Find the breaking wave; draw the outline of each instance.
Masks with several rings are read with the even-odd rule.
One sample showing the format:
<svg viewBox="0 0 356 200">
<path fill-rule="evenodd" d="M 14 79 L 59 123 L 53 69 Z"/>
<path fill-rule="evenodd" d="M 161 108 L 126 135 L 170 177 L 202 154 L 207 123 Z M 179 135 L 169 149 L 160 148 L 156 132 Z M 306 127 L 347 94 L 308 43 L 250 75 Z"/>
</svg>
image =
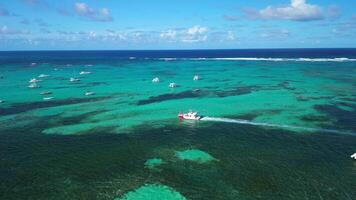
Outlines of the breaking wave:
<svg viewBox="0 0 356 200">
<path fill-rule="evenodd" d="M 240 57 L 236 57 L 234 58 L 159 58 L 159 60 L 167 61 L 182 60 L 213 60 L 232 61 L 262 61 L 281 62 L 356 62 L 356 59 L 350 58 L 302 58 L 260 58 Z"/>
</svg>

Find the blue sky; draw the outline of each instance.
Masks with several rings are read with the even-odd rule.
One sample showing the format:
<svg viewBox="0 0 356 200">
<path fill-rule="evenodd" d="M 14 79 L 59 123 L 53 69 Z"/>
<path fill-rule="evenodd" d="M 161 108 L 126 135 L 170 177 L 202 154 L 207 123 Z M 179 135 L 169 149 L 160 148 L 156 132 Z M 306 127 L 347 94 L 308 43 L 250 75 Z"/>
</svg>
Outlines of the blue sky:
<svg viewBox="0 0 356 200">
<path fill-rule="evenodd" d="M 0 1 L 0 50 L 52 50 L 113 49 L 207 49 L 230 48 L 312 48 L 335 47 L 356 47 L 356 0 L 350 0 L 251 0 L 247 1 L 229 0 L 108 0 L 55 0 L 10 0 L 8 1 Z"/>
</svg>

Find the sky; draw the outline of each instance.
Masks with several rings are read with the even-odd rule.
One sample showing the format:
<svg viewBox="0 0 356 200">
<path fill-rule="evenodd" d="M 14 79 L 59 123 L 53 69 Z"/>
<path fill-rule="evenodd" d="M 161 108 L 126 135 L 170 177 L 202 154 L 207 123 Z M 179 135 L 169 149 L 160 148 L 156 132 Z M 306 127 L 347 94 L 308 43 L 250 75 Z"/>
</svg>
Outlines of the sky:
<svg viewBox="0 0 356 200">
<path fill-rule="evenodd" d="M 267 48 L 356 48 L 356 0 L 232 0 L 59 0 L 0 0 L 0 50 L 122 50 L 179 49 L 234 49 Z"/>
</svg>

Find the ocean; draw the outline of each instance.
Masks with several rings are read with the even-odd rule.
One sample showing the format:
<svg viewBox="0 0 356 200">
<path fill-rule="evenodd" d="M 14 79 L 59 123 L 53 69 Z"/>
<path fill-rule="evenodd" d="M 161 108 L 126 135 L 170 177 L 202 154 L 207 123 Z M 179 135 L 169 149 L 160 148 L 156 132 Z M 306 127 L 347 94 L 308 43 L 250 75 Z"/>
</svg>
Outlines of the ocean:
<svg viewBox="0 0 356 200">
<path fill-rule="evenodd" d="M 356 150 L 356 49 L 253 49 L 249 50 L 182 50 L 148 51 L 36 51 L 0 52 L 0 199 L 113 199 L 117 200 L 150 199 L 309 199 L 354 199 L 356 195 L 356 163 L 350 157 Z M 178 120 L 177 113 L 195 110 L 204 117 L 199 121 Z M 178 85 L 174 88 L 167 87 L 172 82 Z M 160 82 L 151 82 L 156 76 Z M 199 80 L 192 80 L 195 75 L 199 76 Z"/>
</svg>

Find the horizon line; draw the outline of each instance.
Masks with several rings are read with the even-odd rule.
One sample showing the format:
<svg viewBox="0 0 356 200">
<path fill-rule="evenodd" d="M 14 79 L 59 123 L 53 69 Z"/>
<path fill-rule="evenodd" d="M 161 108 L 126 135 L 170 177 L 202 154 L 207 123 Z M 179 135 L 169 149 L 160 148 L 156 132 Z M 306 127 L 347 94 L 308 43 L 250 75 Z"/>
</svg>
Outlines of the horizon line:
<svg viewBox="0 0 356 200">
<path fill-rule="evenodd" d="M 61 49 L 57 50 L 53 49 L 44 50 L 46 49 L 32 50 L 0 50 L 0 52 L 23 52 L 44 51 L 204 51 L 225 50 L 299 50 L 297 49 L 302 50 L 304 49 L 309 50 L 315 49 L 314 50 L 320 49 L 321 50 L 326 49 L 324 50 L 331 49 L 356 49 L 356 47 L 320 47 L 322 48 L 307 47 L 303 48 L 300 47 L 296 48 L 219 48 L 213 49 L 215 48 L 209 49 L 210 48 L 205 49 L 201 48 L 193 49 L 110 49 L 86 49 L 88 50 L 80 49 Z"/>
</svg>

